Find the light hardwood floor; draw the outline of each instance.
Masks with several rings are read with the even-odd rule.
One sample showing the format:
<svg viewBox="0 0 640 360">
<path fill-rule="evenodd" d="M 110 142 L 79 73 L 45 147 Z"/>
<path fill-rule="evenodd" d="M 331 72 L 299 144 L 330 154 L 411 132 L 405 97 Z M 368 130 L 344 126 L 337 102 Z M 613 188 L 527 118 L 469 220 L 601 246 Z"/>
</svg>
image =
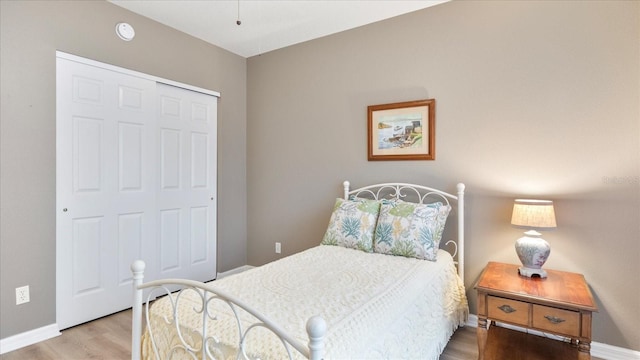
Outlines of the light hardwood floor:
<svg viewBox="0 0 640 360">
<path fill-rule="evenodd" d="M 130 358 L 131 348 L 131 310 L 127 310 L 62 331 L 62 335 L 15 351 L 0 355 L 0 360 L 82 360 L 86 359 L 125 360 Z M 464 327 L 457 330 L 448 344 L 439 360 L 466 360 L 477 359 L 476 329 L 472 327 Z"/>
<path fill-rule="evenodd" d="M 126 310 L 121 312 L 70 328 L 62 331 L 61 335 L 51 339 L 1 355 L 0 360 L 57 360 L 112 359 L 131 359 L 131 310 Z"/>
<path fill-rule="evenodd" d="M 127 310 L 112 315 L 62 331 L 62 335 L 15 351 L 0 355 L 1 360 L 73 360 L 96 359 L 114 360 L 119 359 L 129 359 L 131 350 L 131 311 Z M 440 360 L 468 360 L 477 358 L 475 328 L 466 327 L 458 329 L 447 346 Z"/>
</svg>

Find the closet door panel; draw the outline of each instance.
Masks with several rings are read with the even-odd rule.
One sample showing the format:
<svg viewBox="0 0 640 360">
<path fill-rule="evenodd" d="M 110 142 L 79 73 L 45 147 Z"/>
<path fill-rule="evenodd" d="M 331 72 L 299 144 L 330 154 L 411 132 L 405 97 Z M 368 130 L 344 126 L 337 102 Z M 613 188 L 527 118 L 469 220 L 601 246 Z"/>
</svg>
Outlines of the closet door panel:
<svg viewBox="0 0 640 360">
<path fill-rule="evenodd" d="M 162 128 L 160 132 L 160 176 L 161 190 L 166 191 L 179 190 L 181 186 L 180 182 L 182 171 L 181 172 L 182 166 L 181 161 L 182 157 L 181 152 L 181 131 L 178 129 Z"/>
<path fill-rule="evenodd" d="M 181 209 L 165 209 L 160 211 L 160 272 L 168 272 L 173 270 L 180 269 L 181 265 L 180 261 L 181 249 L 183 245 L 181 242 Z"/>
<path fill-rule="evenodd" d="M 155 193 L 155 82 L 65 59 L 57 58 L 57 126 L 56 181 L 57 187 L 56 290 L 57 323 L 62 329 L 106 315 L 131 306 L 131 282 L 126 270 L 134 259 L 148 257 L 152 266 L 154 261 L 147 253 L 154 253 L 156 228 Z M 147 278 L 156 276 L 151 266 Z"/>
<path fill-rule="evenodd" d="M 161 277 L 188 277 L 203 281 L 214 279 L 216 275 L 216 178 L 217 158 L 215 142 L 216 136 L 216 113 L 217 101 L 214 97 L 164 84 L 158 84 L 158 93 L 159 105 L 158 109 L 159 131 L 162 144 L 158 150 L 163 158 L 159 176 L 162 180 L 158 192 L 159 211 L 163 212 L 172 209 L 180 209 L 180 215 L 177 219 L 175 237 L 171 242 L 163 241 Z M 177 265 L 164 266 L 164 261 L 177 261 Z M 168 253 L 171 249 L 176 252 L 172 257 Z"/>
<path fill-rule="evenodd" d="M 73 145 L 73 178 L 74 190 L 76 193 L 87 192 L 99 192 L 104 190 L 102 185 L 103 157 L 102 151 L 103 145 L 104 123 L 102 118 L 92 118 L 76 116 L 73 119 L 73 133 L 72 137 Z"/>
<path fill-rule="evenodd" d="M 191 187 L 195 189 L 197 188 L 206 190 L 209 186 L 210 162 L 209 156 L 210 150 L 209 141 L 209 137 L 207 133 L 191 132 L 191 175 L 190 179 Z"/>
<path fill-rule="evenodd" d="M 73 254 L 72 257 L 73 261 L 72 266 L 75 275 L 73 281 L 73 297 L 81 297 L 89 293 L 101 292 L 106 290 L 103 280 L 104 276 L 101 265 L 101 252 L 105 240 L 103 231 L 104 225 L 104 217 L 92 217 L 90 218 L 78 218 L 73 220 L 72 250 Z"/>
<path fill-rule="evenodd" d="M 144 130 L 142 125 L 126 123 L 120 123 L 118 136 L 119 138 L 119 157 L 118 161 L 119 167 L 118 171 L 119 175 L 119 191 L 123 192 L 128 191 L 132 192 L 139 191 L 143 191 L 142 182 L 143 177 L 142 156 L 144 151 L 143 146 L 143 134 Z"/>
<path fill-rule="evenodd" d="M 134 261 L 143 257 L 144 238 L 145 234 L 146 222 L 145 216 L 151 215 L 140 212 L 135 213 L 121 214 L 118 218 L 118 257 L 119 261 L 118 270 L 118 280 L 119 284 L 131 284 L 132 278 L 131 269 L 131 265 Z"/>
<path fill-rule="evenodd" d="M 209 208 L 205 205 L 200 207 L 195 207 L 191 208 L 190 236 L 191 242 L 191 263 L 194 264 L 204 263 L 207 261 L 208 249 L 208 243 L 210 239 L 208 222 L 210 218 L 209 213 Z"/>
</svg>

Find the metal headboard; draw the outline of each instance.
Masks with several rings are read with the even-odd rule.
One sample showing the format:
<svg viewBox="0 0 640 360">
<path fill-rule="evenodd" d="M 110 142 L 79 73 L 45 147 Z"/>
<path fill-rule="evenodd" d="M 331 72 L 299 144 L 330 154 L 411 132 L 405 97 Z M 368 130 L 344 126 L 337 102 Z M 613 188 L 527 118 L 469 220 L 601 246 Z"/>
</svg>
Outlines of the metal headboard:
<svg viewBox="0 0 640 360">
<path fill-rule="evenodd" d="M 399 199 L 424 204 L 439 201 L 450 206 L 453 201 L 455 204 L 457 219 L 457 240 L 449 239 L 443 245 L 453 247 L 453 251 L 449 251 L 452 255 L 457 268 L 459 277 L 464 281 L 464 194 L 465 186 L 462 182 L 457 184 L 457 196 L 440 190 L 420 185 L 404 183 L 383 183 L 366 186 L 351 190 L 349 181 L 344 181 L 344 199 L 349 199 L 350 196 L 371 198 L 376 200 L 389 199 Z"/>
</svg>

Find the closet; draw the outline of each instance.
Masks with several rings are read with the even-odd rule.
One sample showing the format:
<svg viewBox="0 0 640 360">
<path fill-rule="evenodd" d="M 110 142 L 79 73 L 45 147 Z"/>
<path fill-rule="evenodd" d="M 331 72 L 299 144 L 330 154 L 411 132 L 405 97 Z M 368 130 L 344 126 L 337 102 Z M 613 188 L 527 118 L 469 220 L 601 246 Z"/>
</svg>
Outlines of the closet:
<svg viewBox="0 0 640 360">
<path fill-rule="evenodd" d="M 58 327 L 63 329 L 131 307 L 132 295 L 130 265 L 136 258 L 146 261 L 146 280 L 173 277 L 205 281 L 214 279 L 216 275 L 216 245 L 217 103 L 218 93 L 64 53 L 56 52 L 56 272 L 56 309 Z"/>
</svg>

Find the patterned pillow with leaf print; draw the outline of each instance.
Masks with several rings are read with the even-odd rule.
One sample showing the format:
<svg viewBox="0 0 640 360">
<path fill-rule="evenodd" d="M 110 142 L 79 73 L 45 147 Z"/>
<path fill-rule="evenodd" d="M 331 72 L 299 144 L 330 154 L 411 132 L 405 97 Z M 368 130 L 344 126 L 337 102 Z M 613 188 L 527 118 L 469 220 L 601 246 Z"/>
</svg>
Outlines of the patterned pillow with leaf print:
<svg viewBox="0 0 640 360">
<path fill-rule="evenodd" d="M 374 240 L 374 252 L 436 261 L 437 253 L 447 217 L 451 209 L 450 205 L 444 205 L 440 202 L 429 204 L 417 204 L 400 200 L 390 203 L 382 203 L 378 220 Z"/>
<path fill-rule="evenodd" d="M 321 243 L 324 245 L 333 245 L 356 249 L 368 252 L 373 252 L 373 237 L 377 219 L 380 208 L 380 202 L 373 200 L 365 199 L 345 200 L 337 197 L 333 212 L 329 221 L 329 225 Z"/>
</svg>

